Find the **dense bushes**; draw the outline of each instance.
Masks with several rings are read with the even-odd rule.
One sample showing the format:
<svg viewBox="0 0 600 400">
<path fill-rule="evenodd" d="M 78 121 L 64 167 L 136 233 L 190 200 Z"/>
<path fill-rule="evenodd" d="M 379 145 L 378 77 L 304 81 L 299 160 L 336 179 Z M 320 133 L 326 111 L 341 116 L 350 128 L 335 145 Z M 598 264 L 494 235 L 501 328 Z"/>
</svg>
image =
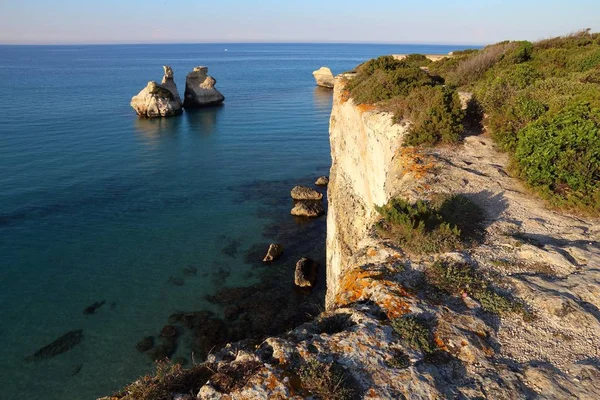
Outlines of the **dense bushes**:
<svg viewBox="0 0 600 400">
<path fill-rule="evenodd" d="M 375 208 L 384 219 L 376 226 L 381 234 L 394 240 L 407 251 L 417 254 L 450 251 L 462 248 L 470 241 L 481 239 L 481 227 L 484 217 L 482 210 L 465 196 L 459 195 L 450 196 L 438 195 L 430 201 L 418 201 L 413 204 L 401 198 L 391 199 L 385 206 Z"/>
<path fill-rule="evenodd" d="M 600 166 L 598 154 L 599 129 L 596 109 L 600 109 L 600 35 L 585 30 L 569 35 L 533 43 L 527 42 L 503 42 L 462 56 L 453 68 L 450 62 L 440 66 L 431 66 L 431 70 L 441 71 L 447 82 L 465 90 L 472 90 L 485 115 L 484 125 L 501 149 L 509 152 L 517 173 L 556 205 L 563 205 L 596 212 L 600 211 L 598 199 L 598 170 Z"/>
<path fill-rule="evenodd" d="M 369 61 L 358 67 L 356 75 L 348 84 L 346 88 L 348 89 L 352 97 L 357 104 L 372 104 L 391 99 L 398 96 L 406 96 L 412 89 L 424 86 L 433 86 L 437 81 L 413 62 L 395 60 L 392 56 L 384 56 Z"/>
<path fill-rule="evenodd" d="M 576 103 L 559 112 L 555 116 L 543 118 L 528 126 L 519 132 L 514 156 L 522 176 L 530 185 L 538 189 L 555 203 L 561 205 L 578 205 L 598 209 L 600 202 L 600 109 L 591 107 L 586 103 Z"/>
<path fill-rule="evenodd" d="M 600 34 L 585 30 L 568 35 L 536 42 L 518 41 L 507 41 L 488 46 L 480 50 L 457 51 L 452 57 L 433 62 L 421 55 L 411 55 L 400 61 L 390 56 L 372 60 L 359 66 L 355 77 L 347 86 L 356 103 L 376 104 L 393 113 L 395 122 L 411 121 L 405 145 L 434 145 L 438 143 L 455 143 L 460 139 L 466 119 L 457 94 L 459 90 L 473 93 L 472 110 L 478 110 L 477 116 L 484 116 L 483 121 L 468 121 L 472 125 L 485 128 L 502 150 L 509 152 L 517 174 L 556 205 L 566 205 L 595 213 L 600 212 L 598 189 L 598 134 L 597 111 L 600 107 Z M 568 165 L 567 159 L 572 160 L 580 165 Z"/>
<path fill-rule="evenodd" d="M 461 107 L 460 101 L 457 92 L 445 86 L 437 86 L 433 87 L 422 87 L 414 90 L 407 96 L 396 103 L 394 118 L 396 122 L 407 118 L 411 123 L 408 136 L 404 142 L 408 145 L 412 146 L 421 145 L 434 145 L 438 143 L 455 143 L 459 141 L 463 130 L 462 122 L 464 118 L 464 112 Z"/>
<path fill-rule="evenodd" d="M 441 85 L 443 81 L 438 76 L 428 73 L 423 67 L 433 63 L 423 55 L 413 54 L 402 60 L 397 60 L 390 56 L 384 56 L 368 61 L 357 68 L 356 76 L 347 85 L 347 89 L 354 100 L 357 104 L 371 104 L 378 103 L 394 113 L 396 122 L 407 118 L 411 122 L 410 133 L 406 144 L 413 145 L 433 145 L 439 142 L 448 143 L 455 143 L 459 140 L 463 129 L 462 122 L 464 116 L 457 93 L 454 89 Z"/>
</svg>

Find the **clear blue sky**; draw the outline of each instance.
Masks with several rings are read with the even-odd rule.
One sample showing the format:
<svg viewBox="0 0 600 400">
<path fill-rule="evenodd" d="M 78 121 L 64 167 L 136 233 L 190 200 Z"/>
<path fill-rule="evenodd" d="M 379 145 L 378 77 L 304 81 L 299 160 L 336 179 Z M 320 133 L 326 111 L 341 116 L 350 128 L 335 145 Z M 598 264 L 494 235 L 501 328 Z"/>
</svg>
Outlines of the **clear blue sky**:
<svg viewBox="0 0 600 400">
<path fill-rule="evenodd" d="M 425 1 L 371 0 L 305 0 L 290 2 L 283 0 L 218 0 L 209 2 L 200 0 L 0 0 L 0 43 L 136 43 L 159 42 L 242 42 L 265 41 L 414 43 L 484 44 L 509 39 L 527 39 L 531 40 L 560 35 L 584 28 L 600 31 L 600 0 L 433 0 Z"/>
</svg>

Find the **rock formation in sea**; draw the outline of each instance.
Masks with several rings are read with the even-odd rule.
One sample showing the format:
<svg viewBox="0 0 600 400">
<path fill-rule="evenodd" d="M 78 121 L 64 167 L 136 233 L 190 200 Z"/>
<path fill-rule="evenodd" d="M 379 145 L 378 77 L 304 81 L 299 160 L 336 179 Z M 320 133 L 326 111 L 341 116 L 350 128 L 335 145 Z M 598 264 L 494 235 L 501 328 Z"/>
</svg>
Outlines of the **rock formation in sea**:
<svg viewBox="0 0 600 400">
<path fill-rule="evenodd" d="M 317 267 L 318 267 L 317 263 L 312 260 L 308 258 L 302 258 L 296 263 L 295 272 L 295 277 L 294 281 L 296 286 L 304 288 L 308 288 L 312 287 L 315 281 L 316 277 Z"/>
<path fill-rule="evenodd" d="M 137 95 L 132 98 L 130 104 L 139 116 L 148 118 L 165 117 L 182 114 L 182 103 L 175 84 L 173 80 L 173 72 L 170 66 L 164 66 L 164 74 L 161 85 L 154 81 L 149 81 L 146 87 L 140 91 Z"/>
<path fill-rule="evenodd" d="M 263 262 L 271 262 L 275 260 L 280 257 L 283 252 L 283 246 L 280 244 L 270 244 L 268 251 L 263 260 Z"/>
<path fill-rule="evenodd" d="M 304 200 L 302 201 L 297 201 L 292 209 L 290 213 L 295 216 L 301 217 L 314 218 L 318 217 L 324 214 L 325 210 L 323 205 L 321 201 L 311 200 Z"/>
<path fill-rule="evenodd" d="M 186 77 L 186 86 L 184 96 L 184 108 L 198 108 L 219 105 L 226 99 L 215 87 L 216 81 L 213 77 L 207 75 L 208 71 L 208 67 L 202 66 L 197 66 Z"/>
<path fill-rule="evenodd" d="M 317 85 L 322 87 L 329 88 L 333 88 L 335 83 L 334 77 L 331 71 L 328 67 L 322 67 L 319 69 L 314 71 L 313 74 Z"/>
<path fill-rule="evenodd" d="M 320 186 L 327 186 L 329 182 L 329 178 L 326 176 L 321 176 L 316 180 L 315 185 Z"/>
<path fill-rule="evenodd" d="M 324 196 L 316 190 L 306 187 L 302 186 L 295 186 L 290 192 L 292 199 L 297 200 L 321 200 Z"/>
</svg>

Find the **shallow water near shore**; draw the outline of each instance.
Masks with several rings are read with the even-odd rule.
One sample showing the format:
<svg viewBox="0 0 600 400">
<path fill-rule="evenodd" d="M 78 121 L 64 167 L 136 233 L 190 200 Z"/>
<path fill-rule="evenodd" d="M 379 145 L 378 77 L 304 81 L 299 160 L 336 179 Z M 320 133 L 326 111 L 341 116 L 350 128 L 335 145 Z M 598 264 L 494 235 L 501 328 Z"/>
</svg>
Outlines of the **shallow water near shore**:
<svg viewBox="0 0 600 400">
<path fill-rule="evenodd" d="M 0 46 L 0 80 L 3 85 L 3 121 L 0 127 L 0 381 L 5 398 L 90 399 L 109 394 L 153 368 L 150 358 L 136 350 L 136 343 L 145 336 L 157 336 L 174 312 L 208 310 L 221 319 L 225 308 L 233 303 L 264 305 L 272 295 L 288 313 L 277 327 L 282 327 L 323 308 L 325 218 L 307 222 L 291 218 L 289 191 L 296 183 L 309 185 L 320 175 L 327 175 L 330 162 L 328 128 L 332 91 L 315 87 L 311 72 L 324 64 L 339 74 L 374 56 L 395 53 L 445 53 L 465 47 L 451 46 L 265 44 L 204 44 L 200 45 L 54 46 Z M 138 120 L 128 102 L 150 79 L 160 81 L 163 64 L 172 65 L 180 94 L 185 90 L 185 74 L 198 65 L 207 65 L 226 101 L 222 107 L 201 110 L 168 119 Z M 312 293 L 293 290 L 293 266 L 300 256 L 309 256 L 321 262 L 321 278 Z M 66 352 L 37 362 L 25 358 L 68 332 L 82 330 L 83 339 Z M 280 241 L 286 249 L 285 256 L 271 267 L 256 262 L 272 241 Z M 222 289 L 255 285 L 262 291 L 267 284 L 280 286 L 262 297 L 251 292 L 231 293 Z M 189 332 L 182 332 L 174 357 L 191 358 Z M 220 303 L 206 298 L 221 293 Z M 244 309 L 250 319 L 254 308 Z M 83 311 L 96 303 L 92 313 Z"/>
</svg>

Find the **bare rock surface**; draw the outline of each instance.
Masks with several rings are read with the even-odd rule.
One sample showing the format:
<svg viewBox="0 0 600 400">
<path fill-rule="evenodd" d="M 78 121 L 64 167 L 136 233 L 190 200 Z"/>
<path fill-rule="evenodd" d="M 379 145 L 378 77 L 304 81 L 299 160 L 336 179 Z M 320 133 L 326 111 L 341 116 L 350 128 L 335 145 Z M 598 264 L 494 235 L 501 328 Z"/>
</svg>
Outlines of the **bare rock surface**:
<svg viewBox="0 0 600 400">
<path fill-rule="evenodd" d="M 173 80 L 173 72 L 170 66 L 164 66 L 164 74 L 161 85 L 154 81 L 148 82 L 147 86 L 136 95 L 132 99 L 130 104 L 139 116 L 150 118 L 178 115 L 182 113 L 182 103 L 175 84 Z"/>
<path fill-rule="evenodd" d="M 186 85 L 184 97 L 184 108 L 198 108 L 219 105 L 226 99 L 215 87 L 216 81 L 213 77 L 207 75 L 208 73 L 208 67 L 202 66 L 197 66 L 186 76 Z"/>
<path fill-rule="evenodd" d="M 314 77 L 317 85 L 322 87 L 329 88 L 333 88 L 335 83 L 335 78 L 331 71 L 328 67 L 322 67 L 312 73 Z"/>
</svg>

